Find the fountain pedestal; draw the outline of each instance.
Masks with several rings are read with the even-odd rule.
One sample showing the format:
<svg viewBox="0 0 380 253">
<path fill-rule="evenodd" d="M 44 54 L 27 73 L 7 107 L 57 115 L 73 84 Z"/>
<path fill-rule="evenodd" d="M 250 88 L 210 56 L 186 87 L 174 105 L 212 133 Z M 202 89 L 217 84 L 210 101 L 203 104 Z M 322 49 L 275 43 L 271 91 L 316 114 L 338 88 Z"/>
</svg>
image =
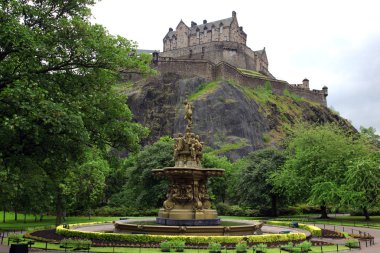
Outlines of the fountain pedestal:
<svg viewBox="0 0 380 253">
<path fill-rule="evenodd" d="M 178 166 L 174 167 L 169 167 L 162 169 L 153 170 L 153 173 L 158 177 L 165 177 L 169 179 L 169 187 L 167 197 L 163 204 L 163 208 L 160 209 L 157 219 L 157 223 L 162 225 L 183 226 L 204 226 L 219 225 L 220 223 L 216 210 L 212 209 L 207 189 L 207 182 L 209 177 L 214 176 L 223 176 L 224 170 L 220 169 L 205 169 L 198 167 L 183 167 Z"/>
</svg>

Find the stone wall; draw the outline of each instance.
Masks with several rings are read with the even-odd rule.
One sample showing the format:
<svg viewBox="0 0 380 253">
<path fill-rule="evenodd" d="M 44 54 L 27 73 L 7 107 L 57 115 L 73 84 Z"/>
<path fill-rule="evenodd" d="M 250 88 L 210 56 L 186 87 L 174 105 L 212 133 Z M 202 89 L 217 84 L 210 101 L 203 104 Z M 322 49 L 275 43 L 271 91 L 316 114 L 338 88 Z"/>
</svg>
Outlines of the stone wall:
<svg viewBox="0 0 380 253">
<path fill-rule="evenodd" d="M 254 52 L 248 47 L 242 44 L 235 42 L 227 42 L 212 42 L 204 44 L 201 44 L 184 48 L 179 48 L 172 50 L 160 53 L 160 57 L 167 57 L 179 59 L 185 59 L 206 60 L 210 61 L 215 64 L 222 62 L 226 62 L 239 68 L 250 69 L 256 69 Z"/>
<path fill-rule="evenodd" d="M 158 63 L 157 68 L 161 73 L 165 73 L 174 72 L 184 77 L 188 77 L 199 76 L 207 79 L 208 80 L 215 80 L 215 65 L 209 61 L 203 60 L 190 60 L 192 61 L 186 60 L 176 59 L 174 60 L 170 58 L 160 58 L 160 60 Z"/>
<path fill-rule="evenodd" d="M 265 83 L 269 81 L 271 85 L 273 93 L 279 95 L 283 95 L 286 88 L 291 93 L 299 96 L 311 101 L 327 106 L 326 96 L 323 90 L 309 90 L 292 85 L 285 81 L 267 78 L 256 77 L 244 74 L 231 64 L 223 62 L 216 64 L 207 60 L 198 60 L 163 58 L 161 57 L 156 68 L 162 73 L 173 72 L 185 77 L 199 76 L 205 78 L 210 81 L 220 79 L 237 82 L 241 85 L 247 86 L 252 88 L 256 88 L 261 85 L 265 85 Z"/>
</svg>

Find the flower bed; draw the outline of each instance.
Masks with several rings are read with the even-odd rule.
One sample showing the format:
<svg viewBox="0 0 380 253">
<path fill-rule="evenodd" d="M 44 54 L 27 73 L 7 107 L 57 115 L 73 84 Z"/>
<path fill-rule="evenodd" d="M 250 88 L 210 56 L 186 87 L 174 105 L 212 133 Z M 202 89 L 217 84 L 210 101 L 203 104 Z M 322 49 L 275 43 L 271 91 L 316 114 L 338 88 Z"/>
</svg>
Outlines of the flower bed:
<svg viewBox="0 0 380 253">
<path fill-rule="evenodd" d="M 159 243 L 163 241 L 169 241 L 178 240 L 185 241 L 186 244 L 207 244 L 211 241 L 218 243 L 228 244 L 233 243 L 235 244 L 245 240 L 249 244 L 266 243 L 277 242 L 298 241 L 307 239 L 305 233 L 277 234 L 252 235 L 244 236 L 192 236 L 170 235 L 158 235 L 136 234 L 105 233 L 99 232 L 91 232 L 74 230 L 60 226 L 56 228 L 56 233 L 63 236 L 90 239 L 97 239 L 109 241 L 114 241 L 136 243 Z M 74 224 L 69 227 L 74 228 L 79 226 L 78 224 Z M 83 226 L 88 224 L 79 224 Z"/>
<path fill-rule="evenodd" d="M 298 227 L 302 229 L 306 230 L 310 232 L 312 236 L 319 237 L 323 236 L 322 235 L 322 229 L 319 228 L 315 226 L 306 224 L 298 223 Z M 288 221 L 267 221 L 264 223 L 271 225 L 286 226 L 290 227 L 294 224 L 292 222 Z"/>
</svg>

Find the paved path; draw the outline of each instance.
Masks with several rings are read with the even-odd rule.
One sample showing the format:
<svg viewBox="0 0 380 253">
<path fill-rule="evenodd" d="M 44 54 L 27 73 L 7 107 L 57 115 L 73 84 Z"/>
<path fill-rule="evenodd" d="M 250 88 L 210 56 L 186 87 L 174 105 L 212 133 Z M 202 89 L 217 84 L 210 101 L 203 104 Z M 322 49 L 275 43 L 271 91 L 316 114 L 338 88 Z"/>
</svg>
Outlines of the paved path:
<svg viewBox="0 0 380 253">
<path fill-rule="evenodd" d="M 358 229 L 362 232 L 368 233 L 373 236 L 374 236 L 375 245 L 369 246 L 369 242 L 367 247 L 366 248 L 365 243 L 361 242 L 361 244 L 362 248 L 359 250 L 354 252 L 367 253 L 380 253 L 380 229 L 376 229 L 363 227 L 358 227 L 330 225 L 316 224 L 317 227 L 324 228 L 331 230 L 337 229 L 335 230 L 339 231 L 343 231 L 344 230 L 345 232 L 352 233 L 352 231 L 356 234 L 358 234 Z M 336 241 L 335 239 L 335 243 L 343 243 L 344 240 L 337 239 Z"/>
</svg>

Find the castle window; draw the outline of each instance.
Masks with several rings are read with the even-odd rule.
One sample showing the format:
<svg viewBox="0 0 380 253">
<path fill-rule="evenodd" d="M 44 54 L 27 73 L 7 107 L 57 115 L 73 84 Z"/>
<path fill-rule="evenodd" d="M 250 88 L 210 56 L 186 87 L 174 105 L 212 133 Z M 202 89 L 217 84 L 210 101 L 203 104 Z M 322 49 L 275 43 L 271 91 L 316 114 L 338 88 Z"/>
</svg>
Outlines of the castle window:
<svg viewBox="0 0 380 253">
<path fill-rule="evenodd" d="M 197 31 L 196 36 L 198 39 L 200 36 L 199 31 Z"/>
<path fill-rule="evenodd" d="M 223 26 L 221 26 L 220 29 L 220 33 L 223 33 Z"/>
</svg>

